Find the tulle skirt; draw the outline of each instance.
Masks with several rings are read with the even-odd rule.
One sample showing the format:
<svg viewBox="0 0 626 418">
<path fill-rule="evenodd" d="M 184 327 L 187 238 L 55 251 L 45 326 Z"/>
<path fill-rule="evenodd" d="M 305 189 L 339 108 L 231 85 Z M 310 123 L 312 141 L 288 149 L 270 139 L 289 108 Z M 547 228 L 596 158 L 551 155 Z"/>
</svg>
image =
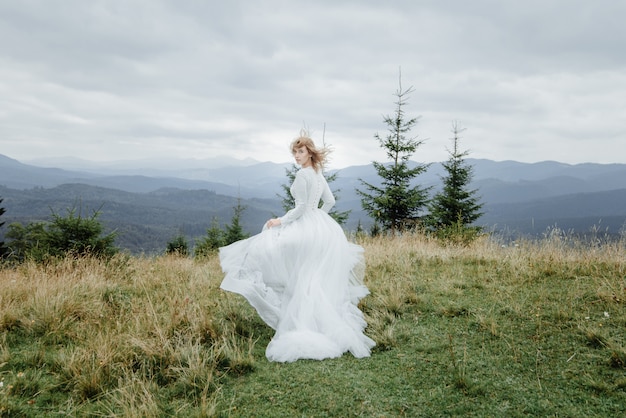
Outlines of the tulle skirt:
<svg viewBox="0 0 626 418">
<path fill-rule="evenodd" d="M 266 356 L 270 361 L 291 362 L 300 359 L 322 359 L 339 357 L 348 351 L 357 358 L 368 357 L 375 342 L 364 334 L 366 323 L 362 313 L 358 308 L 358 302 L 370 292 L 363 283 L 364 271 L 364 261 L 363 248 L 348 241 L 342 229 L 328 214 L 319 209 L 307 210 L 296 222 L 269 229 L 265 228 L 257 235 L 221 248 L 219 252 L 221 266 L 226 275 L 220 288 L 242 295 L 256 310 L 265 323 L 274 329 L 275 333 L 266 350 Z"/>
</svg>

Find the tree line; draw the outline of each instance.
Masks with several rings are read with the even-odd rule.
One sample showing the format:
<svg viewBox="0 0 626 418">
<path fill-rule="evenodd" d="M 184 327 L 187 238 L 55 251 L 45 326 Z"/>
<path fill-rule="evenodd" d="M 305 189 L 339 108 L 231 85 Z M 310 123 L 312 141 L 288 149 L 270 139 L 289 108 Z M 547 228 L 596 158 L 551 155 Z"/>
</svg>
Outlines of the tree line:
<svg viewBox="0 0 626 418">
<path fill-rule="evenodd" d="M 39 263 L 69 256 L 92 256 L 100 258 L 110 258 L 121 251 L 115 244 L 116 232 L 104 233 L 104 227 L 99 218 L 100 212 L 97 210 L 86 216 L 81 208 L 74 208 L 67 209 L 65 216 L 53 211 L 50 221 L 31 222 L 25 225 L 18 222 L 10 224 L 5 235 L 7 243 L 0 241 L 0 262 L 20 263 L 29 260 Z M 207 256 L 218 250 L 218 248 L 248 237 L 239 221 L 245 208 L 239 200 L 230 223 L 221 228 L 217 218 L 213 219 L 212 224 L 204 237 L 196 242 L 192 254 L 197 257 Z M 191 253 L 191 248 L 186 238 L 181 234 L 171 239 L 166 245 L 165 253 L 186 256 Z M 0 217 L 7 211 L 0 206 Z M 6 222 L 0 222 L 1 228 Z M 0 204 L 4 201 L 0 197 Z"/>
<path fill-rule="evenodd" d="M 63 257 L 68 255 L 81 256 L 89 255 L 108 258 L 116 254 L 119 250 L 114 244 L 116 233 L 104 234 L 104 227 L 98 219 L 99 211 L 94 211 L 92 215 L 86 217 L 82 212 L 82 208 L 74 208 L 67 209 L 65 217 L 52 211 L 52 220 L 48 222 L 31 222 L 26 225 L 17 222 L 9 225 L 5 238 L 10 239 L 8 243 L 0 242 L 0 259 L 5 261 L 22 262 L 26 260 L 32 260 L 36 262 L 44 262 L 52 258 Z M 5 208 L 0 208 L 0 216 L 5 212 Z M 0 222 L 1 228 L 5 222 Z"/>
</svg>

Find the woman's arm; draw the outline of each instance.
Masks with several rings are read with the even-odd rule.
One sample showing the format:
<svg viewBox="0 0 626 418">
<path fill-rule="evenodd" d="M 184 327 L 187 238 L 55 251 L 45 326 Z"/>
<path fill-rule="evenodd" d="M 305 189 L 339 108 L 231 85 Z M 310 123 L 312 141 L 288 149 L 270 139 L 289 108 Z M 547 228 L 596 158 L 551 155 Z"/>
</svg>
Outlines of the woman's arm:
<svg viewBox="0 0 626 418">
<path fill-rule="evenodd" d="M 299 218 L 303 214 L 306 209 L 306 205 L 308 189 L 307 181 L 301 169 L 297 174 L 292 185 L 291 190 L 295 203 L 295 207 L 287 212 L 287 213 L 278 219 L 279 223 L 284 225 L 292 222 Z"/>
<path fill-rule="evenodd" d="M 336 201 L 328 184 L 326 180 L 322 177 L 324 181 L 324 189 L 322 195 L 323 206 L 320 208 L 327 213 L 331 210 L 334 205 L 335 205 Z"/>
</svg>

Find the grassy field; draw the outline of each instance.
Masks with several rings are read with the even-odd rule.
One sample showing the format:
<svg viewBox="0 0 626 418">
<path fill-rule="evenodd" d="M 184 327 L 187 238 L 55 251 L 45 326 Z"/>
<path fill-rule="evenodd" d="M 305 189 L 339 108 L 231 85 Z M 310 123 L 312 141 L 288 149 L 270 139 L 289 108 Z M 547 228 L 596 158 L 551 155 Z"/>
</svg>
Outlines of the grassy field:
<svg viewBox="0 0 626 418">
<path fill-rule="evenodd" d="M 370 358 L 358 360 L 349 355 L 326 361 L 300 361 L 289 364 L 268 363 L 263 354 L 272 334 L 240 296 L 220 292 L 221 273 L 216 257 L 201 261 L 170 256 L 144 258 L 121 256 L 109 261 L 70 258 L 43 266 L 30 264 L 0 270 L 0 417 L 61 416 L 193 417 L 214 416 L 304 417 L 497 416 L 613 417 L 626 415 L 626 243 L 582 245 L 560 233 L 552 233 L 545 241 L 504 246 L 486 238 L 467 248 L 442 246 L 419 235 L 396 238 L 363 239 L 367 260 L 366 282 L 372 293 L 361 302 L 369 324 L 367 332 L 378 344 Z"/>
</svg>

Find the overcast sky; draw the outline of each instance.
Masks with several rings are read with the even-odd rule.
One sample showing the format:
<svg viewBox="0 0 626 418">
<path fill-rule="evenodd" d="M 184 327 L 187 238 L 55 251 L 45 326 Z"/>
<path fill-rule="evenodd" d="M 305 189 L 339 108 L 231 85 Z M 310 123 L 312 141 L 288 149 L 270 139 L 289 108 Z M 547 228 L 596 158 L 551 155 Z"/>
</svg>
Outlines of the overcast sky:
<svg viewBox="0 0 626 418">
<path fill-rule="evenodd" d="M 373 135 L 388 132 L 382 116 L 393 113 L 401 68 L 402 88 L 415 88 L 405 109 L 407 117 L 420 117 L 412 135 L 424 141 L 412 159 L 426 163 L 447 159 L 453 120 L 465 128 L 459 145 L 470 152 L 469 157 L 497 160 L 626 163 L 626 0 L 397 0 L 350 0 L 266 0 L 0 0 L 0 153 L 22 161 L 46 157 L 71 156 L 98 161 L 160 157 L 203 158 L 222 156 L 280 162 L 292 161 L 287 144 L 306 126 L 318 143 L 324 138 L 334 149 L 331 167 L 336 168 L 386 159 Z"/>
</svg>

